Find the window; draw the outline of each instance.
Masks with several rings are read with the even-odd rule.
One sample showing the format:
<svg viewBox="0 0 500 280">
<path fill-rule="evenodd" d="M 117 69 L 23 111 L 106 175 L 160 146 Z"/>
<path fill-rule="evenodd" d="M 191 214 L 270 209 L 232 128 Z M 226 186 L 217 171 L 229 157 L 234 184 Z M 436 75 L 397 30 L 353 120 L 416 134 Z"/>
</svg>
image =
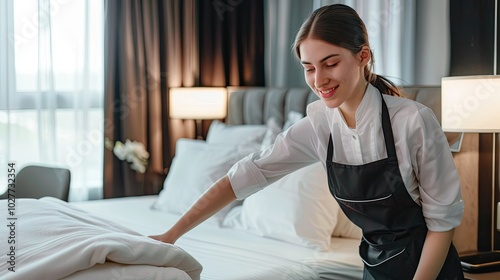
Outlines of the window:
<svg viewBox="0 0 500 280">
<path fill-rule="evenodd" d="M 8 0 L 0 4 L 0 57 L 5 57 L 7 62 L 0 69 L 0 150 L 0 160 L 4 167 L 0 171 L 0 181 L 7 182 L 7 163 L 15 162 L 17 171 L 23 164 L 38 163 L 69 167 L 72 173 L 70 200 L 84 200 L 88 198 L 89 188 L 102 188 L 103 136 L 103 33 L 104 27 L 103 0 Z M 7 184 L 0 184 L 0 192 L 4 192 Z"/>
</svg>

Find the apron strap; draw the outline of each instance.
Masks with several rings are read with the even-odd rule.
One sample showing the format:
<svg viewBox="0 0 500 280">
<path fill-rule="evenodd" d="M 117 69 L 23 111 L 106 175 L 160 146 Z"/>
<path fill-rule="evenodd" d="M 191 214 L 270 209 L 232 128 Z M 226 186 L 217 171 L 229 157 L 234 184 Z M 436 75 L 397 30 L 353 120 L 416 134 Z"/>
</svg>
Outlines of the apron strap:
<svg viewBox="0 0 500 280">
<path fill-rule="evenodd" d="M 384 135 L 387 152 L 388 157 L 396 157 L 396 153 L 393 134 L 392 128 L 390 120 L 390 116 L 388 112 L 388 109 L 383 97 L 383 95 L 381 92 L 382 106 L 382 127 Z"/>
<path fill-rule="evenodd" d="M 328 145 L 327 152 L 327 160 L 328 162 L 332 162 L 333 146 L 331 133 L 330 132 Z"/>
</svg>

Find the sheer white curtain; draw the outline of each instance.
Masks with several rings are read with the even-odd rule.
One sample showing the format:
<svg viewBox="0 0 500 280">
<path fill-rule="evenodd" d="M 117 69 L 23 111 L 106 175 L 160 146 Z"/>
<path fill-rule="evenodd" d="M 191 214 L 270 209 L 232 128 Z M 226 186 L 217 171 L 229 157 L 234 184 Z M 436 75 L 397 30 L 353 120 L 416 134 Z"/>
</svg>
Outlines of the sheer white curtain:
<svg viewBox="0 0 500 280">
<path fill-rule="evenodd" d="M 32 163 L 68 167 L 72 174 L 70 192 L 70 201 L 87 200 L 91 191 L 100 194 L 102 187 L 103 135 L 103 3 L 99 0 L 2 0 L 0 5 L 0 92 L 0 164 L 5 167 L 0 169 L 0 181 L 7 182 L 7 163 L 14 162 L 18 171 L 23 165 Z M 6 183 L 0 185 L 0 192 L 5 191 Z"/>
<path fill-rule="evenodd" d="M 266 38 L 266 82 L 268 86 L 296 86 L 301 84 L 305 85 L 301 67 L 295 63 L 295 59 L 290 52 L 290 47 L 302 23 L 312 11 L 322 6 L 339 3 L 353 7 L 364 21 L 368 31 L 371 47 L 374 53 L 375 63 L 375 73 L 388 77 L 395 83 L 401 85 L 415 84 L 415 57 L 416 35 L 416 0 L 377 0 L 373 1 L 361 0 L 313 0 L 309 1 L 297 0 L 266 0 L 266 29 L 267 33 Z"/>
<path fill-rule="evenodd" d="M 292 47 L 296 34 L 305 19 L 312 13 L 313 1 L 293 0 L 266 0 L 265 5 L 265 13 L 266 17 L 265 30 L 265 53 L 266 85 L 273 87 L 308 87 L 304 79 L 303 68 L 296 58 L 293 52 Z"/>
</svg>

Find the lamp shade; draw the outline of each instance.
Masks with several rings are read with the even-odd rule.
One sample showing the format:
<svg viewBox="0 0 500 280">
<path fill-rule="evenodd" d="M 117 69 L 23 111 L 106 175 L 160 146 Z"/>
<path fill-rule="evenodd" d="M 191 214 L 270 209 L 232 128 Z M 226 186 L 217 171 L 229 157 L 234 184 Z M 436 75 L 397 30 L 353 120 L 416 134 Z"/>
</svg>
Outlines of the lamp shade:
<svg viewBox="0 0 500 280">
<path fill-rule="evenodd" d="M 182 87 L 178 88 L 170 88 L 169 93 L 169 114 L 172 119 L 193 119 L 197 120 L 208 119 L 221 119 L 225 117 L 227 113 L 227 93 L 225 87 Z"/>
<path fill-rule="evenodd" d="M 441 121 L 443 130 L 449 132 L 468 132 L 479 133 L 483 132 L 488 133 L 500 132 L 500 76 L 492 75 L 485 75 L 481 76 L 466 76 L 446 77 L 442 78 L 441 90 L 442 112 Z"/>
</svg>

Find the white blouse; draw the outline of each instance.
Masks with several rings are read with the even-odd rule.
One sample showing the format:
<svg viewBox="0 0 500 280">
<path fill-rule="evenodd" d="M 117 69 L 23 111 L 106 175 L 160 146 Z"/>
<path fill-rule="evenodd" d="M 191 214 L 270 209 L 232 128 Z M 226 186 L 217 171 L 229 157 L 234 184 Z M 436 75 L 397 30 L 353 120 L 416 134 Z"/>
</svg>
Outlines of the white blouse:
<svg viewBox="0 0 500 280">
<path fill-rule="evenodd" d="M 387 158 L 385 143 L 381 123 L 381 95 L 375 87 L 369 85 L 356 113 L 356 129 L 349 128 L 339 110 L 328 108 L 320 99 L 307 106 L 307 116 L 279 135 L 273 146 L 263 151 L 249 155 L 238 162 L 227 173 L 236 197 L 241 200 L 295 170 L 319 161 L 326 165 L 328 140 L 331 132 L 334 148 L 333 161 L 351 165 L 360 165 Z M 410 195 L 422 208 L 428 229 L 432 231 L 445 231 L 453 229 L 460 224 L 464 207 L 461 195 L 460 180 L 445 136 L 432 110 L 415 101 L 405 98 L 383 95 L 389 111 L 401 176 Z"/>
</svg>

